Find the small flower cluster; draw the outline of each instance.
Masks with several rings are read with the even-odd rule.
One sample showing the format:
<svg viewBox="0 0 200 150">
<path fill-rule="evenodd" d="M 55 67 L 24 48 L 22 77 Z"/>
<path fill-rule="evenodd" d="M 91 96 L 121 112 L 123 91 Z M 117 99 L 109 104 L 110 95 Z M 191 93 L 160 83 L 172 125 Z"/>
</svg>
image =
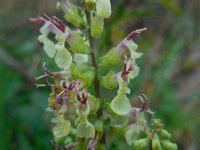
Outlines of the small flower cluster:
<svg viewBox="0 0 200 150">
<path fill-rule="evenodd" d="M 138 74 L 140 69 L 135 61 L 144 54 L 136 51 L 138 46 L 133 40 L 135 36 L 139 35 L 143 31 L 147 29 L 145 28 L 136 30 L 132 32 L 115 47 L 110 50 L 103 56 L 96 58 L 94 48 L 92 45 L 94 40 L 99 37 L 103 31 L 104 23 L 104 19 L 110 17 L 111 13 L 111 5 L 110 0 L 83 0 L 84 8 L 79 7 L 66 0 L 58 0 L 57 8 L 63 11 L 65 20 L 79 29 L 73 30 L 56 17 L 50 17 L 45 15 L 36 19 L 30 19 L 36 23 L 43 24 L 40 30 L 40 34 L 38 39 L 43 45 L 44 50 L 49 58 L 54 59 L 56 65 L 62 70 L 58 72 L 50 72 L 46 64 L 43 65 L 44 71 L 44 75 L 37 78 L 37 81 L 44 79 L 44 84 L 37 84 L 37 87 L 46 86 L 52 89 L 48 99 L 49 106 L 48 110 L 53 112 L 55 116 L 51 121 L 55 124 L 53 128 L 54 141 L 52 142 L 54 149 L 86 149 L 90 150 L 99 149 L 103 150 L 107 148 L 104 141 L 106 136 L 104 131 L 106 127 L 105 123 L 108 117 L 111 121 L 114 118 L 120 119 L 122 117 L 128 120 L 135 119 L 135 123 L 130 123 L 126 122 L 120 126 L 123 130 L 123 134 L 128 144 L 139 150 L 151 146 L 153 150 L 162 149 L 177 149 L 176 145 L 167 141 L 170 137 L 167 132 L 155 123 L 150 128 L 148 125 L 153 115 L 149 107 L 149 102 L 144 94 L 139 94 L 138 96 L 142 103 L 140 108 L 137 108 L 132 105 L 130 100 L 127 95 L 132 91 L 128 87 L 130 80 L 134 79 Z M 111 90 L 119 86 L 116 96 L 112 99 L 108 100 L 101 99 L 100 94 L 100 88 L 105 88 Z M 105 70 L 111 70 L 100 76 L 98 66 Z M 111 67 L 122 64 L 123 68 L 113 71 Z M 144 139 L 139 139 L 139 136 L 142 131 L 148 136 Z M 64 142 L 64 147 L 58 145 L 60 141 Z M 54 37 L 49 37 L 50 33 L 53 33 Z M 116 127 L 112 121 L 110 126 Z M 146 113 L 149 117 L 146 119 L 145 115 Z M 90 55 L 92 60 L 92 65 L 90 61 Z"/>
</svg>

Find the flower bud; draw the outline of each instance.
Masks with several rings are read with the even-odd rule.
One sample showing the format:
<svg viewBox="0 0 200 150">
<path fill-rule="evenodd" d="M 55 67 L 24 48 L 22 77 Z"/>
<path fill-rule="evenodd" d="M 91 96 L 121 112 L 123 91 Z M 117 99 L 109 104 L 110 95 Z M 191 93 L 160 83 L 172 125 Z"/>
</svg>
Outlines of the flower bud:
<svg viewBox="0 0 200 150">
<path fill-rule="evenodd" d="M 102 86 L 103 86 L 108 89 L 112 89 L 116 87 L 117 85 L 116 75 L 114 71 L 111 71 L 107 73 L 106 76 L 103 77 L 101 81 Z"/>
<path fill-rule="evenodd" d="M 153 119 L 151 123 L 152 128 L 154 129 L 158 129 L 163 127 L 163 124 L 162 124 L 160 119 Z"/>
<path fill-rule="evenodd" d="M 152 141 L 152 149 L 155 150 L 162 150 L 159 138 L 157 135 L 154 135 Z"/>
<path fill-rule="evenodd" d="M 111 5 L 110 0 L 97 0 L 96 7 L 97 11 L 97 15 L 100 17 L 105 18 L 109 18 L 111 14 Z"/>
<path fill-rule="evenodd" d="M 80 13 L 80 11 L 81 13 L 80 8 L 73 4 L 68 1 L 62 0 L 60 2 L 60 4 L 58 4 L 58 8 L 62 8 L 62 9 L 64 12 L 65 13 L 64 18 L 69 22 L 78 27 L 80 27 L 80 26 L 85 24 L 83 18 Z"/>
<path fill-rule="evenodd" d="M 96 0 L 85 0 L 85 3 L 88 10 L 93 10 L 91 9 L 95 8 L 96 4 Z"/>
<path fill-rule="evenodd" d="M 146 150 L 148 147 L 148 139 L 146 138 L 142 138 L 144 139 L 135 140 L 134 143 L 134 148 L 137 150 Z"/>
<path fill-rule="evenodd" d="M 103 18 L 96 15 L 93 17 L 92 18 L 91 33 L 92 36 L 97 38 L 98 37 L 100 36 L 103 31 L 104 23 L 104 19 Z"/>
<path fill-rule="evenodd" d="M 170 139 L 171 138 L 171 134 L 167 131 L 163 129 L 159 129 L 158 128 L 157 133 L 159 137 L 159 138 L 166 139 Z"/>
<path fill-rule="evenodd" d="M 173 143 L 168 141 L 161 141 L 161 145 L 163 150 L 177 150 L 178 149 L 176 144 Z"/>
</svg>

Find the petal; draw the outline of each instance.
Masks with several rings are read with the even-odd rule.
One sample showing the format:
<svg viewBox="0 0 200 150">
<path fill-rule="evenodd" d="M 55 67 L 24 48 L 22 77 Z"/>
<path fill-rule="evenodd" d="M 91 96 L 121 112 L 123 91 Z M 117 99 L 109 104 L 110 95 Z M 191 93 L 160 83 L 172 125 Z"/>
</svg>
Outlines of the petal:
<svg viewBox="0 0 200 150">
<path fill-rule="evenodd" d="M 83 138 L 93 138 L 95 135 L 95 131 L 93 126 L 90 122 L 86 121 L 84 122 L 82 122 L 78 124 L 77 129 L 77 133 L 78 137 Z"/>
<path fill-rule="evenodd" d="M 55 45 L 51 40 L 50 41 L 46 35 L 40 35 L 38 38 L 39 41 L 44 44 L 43 48 L 48 56 L 48 57 L 53 58 L 55 55 L 57 51 L 56 47 L 55 49 Z"/>
<path fill-rule="evenodd" d="M 58 116 L 59 118 L 59 120 L 56 125 L 53 129 L 53 133 L 55 137 L 59 137 L 57 138 L 63 137 L 68 135 L 71 129 L 71 124 L 69 120 L 65 120 L 63 116 Z"/>
<path fill-rule="evenodd" d="M 140 69 L 136 63 L 133 70 L 133 72 L 132 70 L 129 74 L 129 79 L 133 79 L 138 76 Z"/>
<path fill-rule="evenodd" d="M 120 115 L 125 115 L 129 113 L 131 109 L 131 103 L 130 103 L 128 98 L 127 98 L 126 94 L 122 95 L 123 94 L 119 94 L 112 100 L 111 105 L 111 107 L 114 112 Z"/>
<path fill-rule="evenodd" d="M 55 57 L 55 61 L 58 67 L 62 68 L 63 69 L 69 68 L 71 64 L 72 60 L 72 56 L 71 55 L 67 50 L 63 48 L 62 50 L 58 50 L 58 51 Z"/>
<path fill-rule="evenodd" d="M 111 14 L 111 5 L 110 0 L 97 0 L 96 7 L 97 11 L 97 15 L 100 17 L 105 18 L 109 18 Z"/>
</svg>

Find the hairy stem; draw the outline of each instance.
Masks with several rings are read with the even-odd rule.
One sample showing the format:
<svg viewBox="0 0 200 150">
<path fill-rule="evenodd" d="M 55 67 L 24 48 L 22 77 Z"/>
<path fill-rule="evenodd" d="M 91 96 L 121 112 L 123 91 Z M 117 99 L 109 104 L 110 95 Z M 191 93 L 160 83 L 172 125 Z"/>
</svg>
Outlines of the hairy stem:
<svg viewBox="0 0 200 150">
<path fill-rule="evenodd" d="M 96 70 L 96 74 L 94 80 L 94 81 L 95 97 L 98 98 L 100 98 L 100 85 L 98 75 L 98 64 L 97 64 L 95 52 L 94 39 L 91 35 L 91 15 L 90 11 L 87 10 L 86 5 L 85 7 L 85 11 L 88 27 L 88 37 L 91 49 L 92 50 L 91 55 L 92 62 L 93 68 L 94 66 Z M 101 107 L 100 108 L 97 113 L 97 117 L 100 118 L 103 116 L 103 111 Z M 101 142 L 105 144 L 106 143 L 105 134 L 104 132 L 101 140 Z"/>
</svg>

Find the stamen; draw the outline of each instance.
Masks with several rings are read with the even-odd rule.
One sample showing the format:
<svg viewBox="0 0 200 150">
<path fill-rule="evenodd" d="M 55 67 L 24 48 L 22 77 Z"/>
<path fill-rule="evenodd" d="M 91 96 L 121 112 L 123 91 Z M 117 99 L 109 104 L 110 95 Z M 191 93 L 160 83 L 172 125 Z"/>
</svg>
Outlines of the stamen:
<svg viewBox="0 0 200 150">
<path fill-rule="evenodd" d="M 60 92 L 58 96 L 60 96 L 67 90 L 62 90 L 64 91 Z"/>
<path fill-rule="evenodd" d="M 131 40 L 132 39 L 137 35 L 146 30 L 148 29 L 146 28 L 141 28 L 143 29 L 138 29 L 134 31 L 133 31 L 127 36 L 127 40 Z"/>
<path fill-rule="evenodd" d="M 44 20 L 40 18 L 30 18 L 30 21 L 34 23 L 40 24 L 44 22 Z"/>
<path fill-rule="evenodd" d="M 37 88 L 42 87 L 46 87 L 48 85 L 44 84 L 35 84 Z"/>
<path fill-rule="evenodd" d="M 41 79 L 44 78 L 48 77 L 49 75 L 48 74 L 44 74 L 44 75 L 37 77 L 35 77 L 36 81 Z"/>
</svg>

